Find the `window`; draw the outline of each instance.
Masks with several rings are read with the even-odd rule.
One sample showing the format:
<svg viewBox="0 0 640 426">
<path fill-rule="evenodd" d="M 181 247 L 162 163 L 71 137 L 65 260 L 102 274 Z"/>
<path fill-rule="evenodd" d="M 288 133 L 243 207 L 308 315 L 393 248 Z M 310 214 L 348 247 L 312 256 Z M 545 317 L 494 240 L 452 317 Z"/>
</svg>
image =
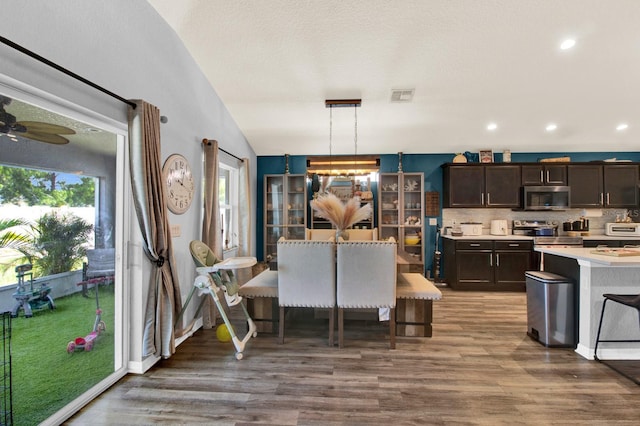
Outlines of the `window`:
<svg viewBox="0 0 640 426">
<path fill-rule="evenodd" d="M 238 228 L 239 224 L 238 209 L 238 185 L 239 169 L 220 162 L 219 175 L 219 202 L 222 231 L 222 238 L 224 250 L 228 250 L 238 246 Z"/>
</svg>

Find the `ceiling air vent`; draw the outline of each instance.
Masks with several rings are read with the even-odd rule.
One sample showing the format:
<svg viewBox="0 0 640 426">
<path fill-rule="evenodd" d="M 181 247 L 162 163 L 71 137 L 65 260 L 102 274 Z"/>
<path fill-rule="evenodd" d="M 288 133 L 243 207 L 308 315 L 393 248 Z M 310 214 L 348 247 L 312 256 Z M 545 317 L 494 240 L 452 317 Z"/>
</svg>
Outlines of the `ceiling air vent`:
<svg viewBox="0 0 640 426">
<path fill-rule="evenodd" d="M 391 98 L 391 102 L 411 102 L 413 98 L 415 89 L 392 89 Z"/>
</svg>

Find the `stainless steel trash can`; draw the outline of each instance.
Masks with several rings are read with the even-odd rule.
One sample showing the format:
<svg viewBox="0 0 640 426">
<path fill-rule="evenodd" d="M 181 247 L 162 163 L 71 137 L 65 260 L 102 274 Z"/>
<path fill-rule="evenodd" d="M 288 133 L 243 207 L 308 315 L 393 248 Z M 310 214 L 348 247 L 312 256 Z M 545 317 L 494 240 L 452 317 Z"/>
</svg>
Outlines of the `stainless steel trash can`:
<svg viewBox="0 0 640 426">
<path fill-rule="evenodd" d="M 548 347 L 576 347 L 575 319 L 574 314 L 574 283 L 569 278 L 543 271 L 527 271 L 525 274 L 526 280 L 528 335 L 535 340 Z"/>
</svg>

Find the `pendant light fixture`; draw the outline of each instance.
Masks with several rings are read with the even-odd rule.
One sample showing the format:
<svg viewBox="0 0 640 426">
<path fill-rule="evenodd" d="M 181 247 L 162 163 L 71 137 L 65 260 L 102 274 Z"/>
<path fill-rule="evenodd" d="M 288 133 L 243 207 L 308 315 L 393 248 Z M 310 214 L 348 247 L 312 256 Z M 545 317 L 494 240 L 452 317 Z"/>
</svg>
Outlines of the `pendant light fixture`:
<svg viewBox="0 0 640 426">
<path fill-rule="evenodd" d="M 361 99 L 335 99 L 331 100 L 325 100 L 325 107 L 329 109 L 329 159 L 325 156 L 315 156 L 307 158 L 307 172 L 312 174 L 336 176 L 355 175 L 367 174 L 378 171 L 379 165 L 379 156 L 373 155 L 358 155 L 358 123 L 357 110 L 361 105 Z M 333 156 L 333 108 L 354 107 L 354 156 L 347 155 Z"/>
</svg>

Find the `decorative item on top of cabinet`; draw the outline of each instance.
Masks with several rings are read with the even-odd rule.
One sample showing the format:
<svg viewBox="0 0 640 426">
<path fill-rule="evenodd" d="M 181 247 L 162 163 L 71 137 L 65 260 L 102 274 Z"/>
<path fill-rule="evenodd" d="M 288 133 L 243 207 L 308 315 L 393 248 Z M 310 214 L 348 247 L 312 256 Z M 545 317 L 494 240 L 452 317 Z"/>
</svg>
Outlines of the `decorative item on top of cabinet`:
<svg viewBox="0 0 640 426">
<path fill-rule="evenodd" d="M 483 163 L 493 163 L 494 159 L 493 158 L 493 154 L 492 150 L 480 150 L 479 153 L 480 162 Z"/>
<path fill-rule="evenodd" d="M 461 153 L 457 153 L 455 157 L 453 158 L 452 162 L 455 163 L 467 163 L 468 161 L 466 157 Z"/>
<path fill-rule="evenodd" d="M 273 263 L 277 263 L 277 242 L 280 237 L 284 237 L 288 239 L 305 239 L 307 203 L 307 193 L 306 176 L 302 174 L 264 175 L 264 258 L 270 255 Z"/>
<path fill-rule="evenodd" d="M 424 206 L 423 202 L 424 186 L 424 173 L 380 173 L 378 188 L 379 193 L 378 200 L 379 217 L 378 226 L 380 239 L 386 239 L 393 237 L 398 243 L 399 250 L 403 250 L 413 257 L 422 261 L 424 257 L 423 232 Z"/>
</svg>

